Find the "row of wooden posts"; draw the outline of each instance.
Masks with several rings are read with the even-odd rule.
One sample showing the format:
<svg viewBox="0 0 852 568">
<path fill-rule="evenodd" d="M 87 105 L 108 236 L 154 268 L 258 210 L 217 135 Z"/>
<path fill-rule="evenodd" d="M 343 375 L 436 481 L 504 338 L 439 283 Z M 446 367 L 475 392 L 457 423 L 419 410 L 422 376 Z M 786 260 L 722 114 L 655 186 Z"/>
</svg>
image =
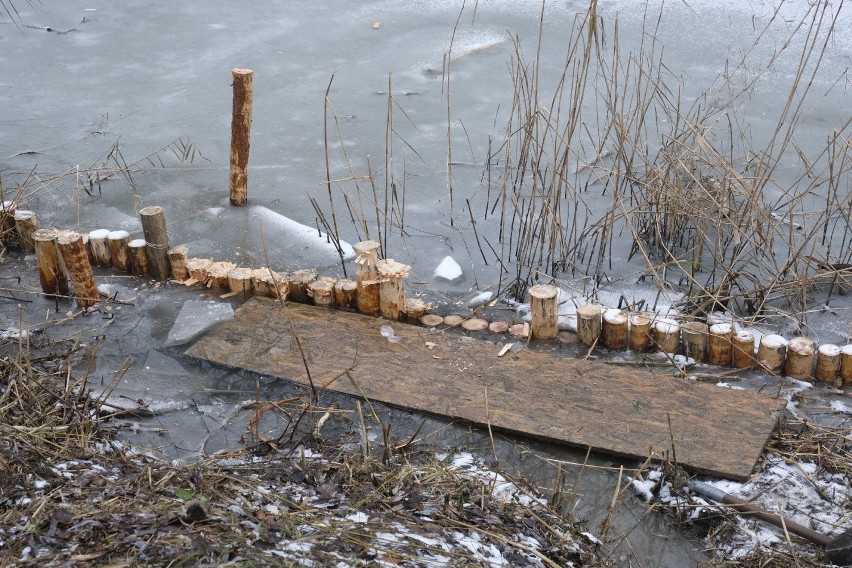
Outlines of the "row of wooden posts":
<svg viewBox="0 0 852 568">
<path fill-rule="evenodd" d="M 759 368 L 773 374 L 781 374 L 797 379 L 828 383 L 838 387 L 852 384 L 852 345 L 840 346 L 827 343 L 817 347 L 813 339 L 802 337 L 795 337 L 789 340 L 777 334 L 763 334 L 756 349 L 754 334 L 748 330 L 736 329 L 732 321 L 711 317 L 708 322 L 690 321 L 683 324 L 668 318 L 655 319 L 648 314 L 634 313 L 588 305 L 577 308 L 577 326 L 579 341 L 588 346 L 602 345 L 611 349 L 653 350 L 673 354 L 680 353 L 700 362 L 743 369 Z"/>
<path fill-rule="evenodd" d="M 426 313 L 430 306 L 418 298 L 405 298 L 404 281 L 411 267 L 390 259 L 379 259 L 379 243 L 369 240 L 355 244 L 356 280 L 321 277 L 314 268 L 279 274 L 267 268 L 243 268 L 231 263 L 189 257 L 185 246 L 170 247 L 163 209 L 157 205 L 139 210 L 144 239 L 132 239 L 127 231 L 94 230 L 86 234 L 53 228 L 38 229 L 34 212 L 17 210 L 9 201 L 0 206 L 0 224 L 5 245 L 36 252 L 42 289 L 48 295 L 69 296 L 69 279 L 78 305 L 86 309 L 100 301 L 91 266 L 107 266 L 139 276 L 149 276 L 160 281 L 170 279 L 189 285 L 202 284 L 227 295 L 250 294 L 313 303 L 320 306 L 354 309 L 362 313 L 434 326 L 445 322 L 440 316 Z M 754 334 L 745 330 L 735 330 L 731 321 L 687 322 L 682 324 L 667 318 L 655 319 L 650 315 L 588 305 L 577 308 L 577 331 L 580 342 L 587 346 L 683 354 L 699 362 L 744 369 L 755 367 L 799 379 L 811 379 L 840 386 L 852 383 L 852 346 L 822 345 L 817 348 L 813 340 L 801 336 L 788 340 L 776 334 L 763 334 L 756 350 Z M 495 333 L 509 332 L 538 339 L 552 339 L 558 334 L 558 289 L 548 285 L 536 285 L 529 289 L 531 320 L 529 327 L 511 330 L 505 322 L 489 322 L 477 318 L 455 322 L 448 316 L 446 324 L 458 323 L 472 331 L 488 328 Z"/>
</svg>

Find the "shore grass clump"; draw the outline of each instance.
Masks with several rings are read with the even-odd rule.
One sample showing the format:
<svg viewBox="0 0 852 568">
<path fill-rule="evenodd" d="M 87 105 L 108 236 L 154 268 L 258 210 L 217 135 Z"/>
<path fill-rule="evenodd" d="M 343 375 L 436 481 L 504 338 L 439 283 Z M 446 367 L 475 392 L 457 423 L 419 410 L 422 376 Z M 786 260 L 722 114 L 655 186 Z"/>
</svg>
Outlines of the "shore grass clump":
<svg viewBox="0 0 852 568">
<path fill-rule="evenodd" d="M 627 48 L 619 43 L 618 24 L 599 16 L 593 1 L 586 13 L 577 16 L 567 42 L 564 70 L 556 80 L 540 66 L 541 37 L 532 58 L 525 53 L 518 38 L 510 68 L 515 89 L 504 140 L 491 155 L 483 179 L 489 180 L 489 214 L 500 215 L 497 255 L 504 269 L 501 287 L 520 302 L 534 282 L 568 272 L 592 278 L 595 289 L 623 271 L 613 265 L 624 259 L 636 265 L 625 278 L 651 278 L 662 291 L 674 290 L 685 297 L 678 308 L 697 317 L 722 309 L 753 320 L 792 311 L 797 319 L 803 320 L 820 285 L 830 294 L 843 288 L 850 261 L 850 194 L 844 182 L 850 169 L 850 118 L 836 125 L 823 144 L 804 148 L 797 137 L 813 106 L 824 96 L 816 87 L 839 13 L 837 8 L 826 5 L 805 7 L 784 45 L 767 56 L 760 43 L 778 22 L 770 17 L 757 32 L 757 43 L 726 66 L 722 78 L 706 77 L 706 88 L 673 75 L 666 64 L 657 34 L 662 18 L 649 13 L 640 45 Z M 766 75 L 773 73 L 782 58 L 794 68 L 785 103 L 771 110 L 774 128 L 755 136 L 741 108 Z"/>
</svg>

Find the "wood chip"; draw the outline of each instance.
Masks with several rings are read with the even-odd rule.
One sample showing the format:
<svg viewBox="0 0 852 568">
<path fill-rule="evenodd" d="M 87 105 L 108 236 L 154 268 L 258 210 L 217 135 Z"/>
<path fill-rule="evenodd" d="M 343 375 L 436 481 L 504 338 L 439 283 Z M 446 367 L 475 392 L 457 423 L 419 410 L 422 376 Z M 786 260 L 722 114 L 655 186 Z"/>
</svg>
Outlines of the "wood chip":
<svg viewBox="0 0 852 568">
<path fill-rule="evenodd" d="M 472 318 L 462 322 L 461 326 L 466 330 L 471 331 L 480 331 L 488 328 L 489 323 L 485 320 L 480 318 Z"/>
<path fill-rule="evenodd" d="M 463 316 L 455 315 L 449 315 L 444 318 L 444 323 L 450 326 L 457 326 L 461 324 L 464 320 Z"/>
<path fill-rule="evenodd" d="M 509 323 L 502 321 L 496 321 L 489 324 L 489 330 L 494 333 L 503 333 L 507 332 L 509 328 Z"/>
<path fill-rule="evenodd" d="M 503 356 L 510 350 L 513 345 L 512 343 L 507 343 L 507 344 L 503 346 L 503 347 L 497 355 L 498 357 L 502 357 Z"/>
<path fill-rule="evenodd" d="M 433 314 L 426 314 L 419 320 L 423 325 L 429 327 L 434 327 L 440 325 L 444 322 L 444 318 L 440 316 Z"/>
</svg>

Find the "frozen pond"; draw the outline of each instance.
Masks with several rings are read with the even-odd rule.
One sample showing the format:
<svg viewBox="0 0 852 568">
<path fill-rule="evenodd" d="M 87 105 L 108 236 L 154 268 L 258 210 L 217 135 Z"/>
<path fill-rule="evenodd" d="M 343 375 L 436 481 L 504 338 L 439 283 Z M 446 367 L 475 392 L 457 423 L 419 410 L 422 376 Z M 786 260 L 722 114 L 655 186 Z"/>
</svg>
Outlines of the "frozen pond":
<svg viewBox="0 0 852 568">
<path fill-rule="evenodd" d="M 849 58 L 852 57 L 852 16 L 808 3 L 594 1 L 597 19 L 586 19 L 589 3 L 536 1 L 266 3 L 251 6 L 215 0 L 205 2 L 16 2 L 20 21 L 0 21 L 0 170 L 5 199 L 37 212 L 42 227 L 141 231 L 136 212 L 146 205 L 163 205 L 173 244 L 187 244 L 191 254 L 255 267 L 265 263 L 263 248 L 277 271 L 313 266 L 325 274 L 343 273 L 311 198 L 349 244 L 368 236 L 384 240 L 385 256 L 413 265 L 410 290 L 449 303 L 487 289 L 503 291 L 515 275 L 532 271 L 517 250 L 523 225 L 534 235 L 543 198 L 533 195 L 560 167 L 570 174 L 561 216 L 566 287 L 591 295 L 611 279 L 616 302 L 620 294 L 656 292 L 647 261 L 634 250 L 630 224 L 617 219 L 638 194 L 614 190 L 632 176 L 646 181 L 671 125 L 707 111 L 704 137 L 692 143 L 702 150 L 680 157 L 695 160 L 699 182 L 706 177 L 737 179 L 743 188 L 756 171 L 769 173 L 756 194 L 745 198 L 742 189 L 731 198 L 735 208 L 757 201 L 763 214 L 738 221 L 778 245 L 765 259 L 756 246 L 741 254 L 725 249 L 737 270 L 769 279 L 802 270 L 808 256 L 850 264 L 843 206 L 848 204 Z M 243 400 L 283 398 L 288 387 L 182 361 L 175 348 L 163 347 L 185 300 L 199 300 L 197 291 L 141 292 L 132 316 L 103 350 L 96 371 L 109 377 L 128 357 L 133 361 L 119 394 L 157 404 L 174 404 L 168 439 L 159 443 L 191 452 L 229 445 L 239 436 L 206 439 Z M 227 205 L 232 67 L 248 67 L 255 71 L 248 208 Z M 829 295 L 828 288 L 803 289 L 801 305 L 789 306 L 790 286 L 769 289 L 773 309 L 795 311 L 795 317 L 766 323 L 783 329 L 791 321 L 820 342 L 846 343 L 849 300 Z M 642 566 L 694 565 L 702 543 L 673 536 L 667 544 L 653 536 L 672 530 L 642 508 L 620 506 L 619 530 L 627 531 Z M 513 186 L 522 113 L 536 109 L 542 152 L 527 157 L 540 162 L 520 176 L 528 185 Z M 601 520 L 614 488 L 613 474 L 587 475 L 580 491 L 592 497 L 578 506 L 580 516 Z M 565 55 L 584 37 L 597 46 L 581 102 L 573 90 L 584 50 Z M 687 292 L 681 274 L 689 270 L 672 262 L 671 274 L 661 269 L 662 305 Z M 499 447 L 527 475 L 537 474 L 522 446 L 507 441 Z M 440 444 L 468 444 L 489 453 L 487 436 L 453 431 Z M 570 125 L 572 108 L 582 112 L 568 142 L 544 131 L 544 123 Z M 435 277 L 435 270 L 448 255 L 458 263 L 462 276 L 453 280 Z M 728 224 L 707 229 L 708 241 L 741 238 Z M 582 461 L 584 455 L 553 448 L 535 450 L 567 461 Z M 565 67 L 571 70 L 559 106 L 553 100 Z M 637 80 L 639 60 L 657 82 Z M 700 140 L 731 158 L 716 161 Z M 419 420 L 400 412 L 393 416 L 415 428 Z M 731 212 L 718 204 L 708 209 L 718 219 Z M 519 75 L 518 51 L 531 75 Z M 635 151 L 652 158 L 619 161 Z M 646 108 L 644 124 L 631 123 Z M 798 57 L 814 49 L 805 66 Z"/>
</svg>

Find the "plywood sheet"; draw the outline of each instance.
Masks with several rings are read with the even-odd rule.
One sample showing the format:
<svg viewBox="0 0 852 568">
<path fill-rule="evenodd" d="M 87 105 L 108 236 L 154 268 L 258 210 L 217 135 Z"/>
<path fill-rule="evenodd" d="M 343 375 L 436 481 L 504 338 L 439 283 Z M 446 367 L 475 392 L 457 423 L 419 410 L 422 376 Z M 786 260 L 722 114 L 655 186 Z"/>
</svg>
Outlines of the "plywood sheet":
<svg viewBox="0 0 852 568">
<path fill-rule="evenodd" d="M 625 456 L 646 457 L 651 448 L 660 453 L 670 448 L 669 416 L 678 462 L 693 471 L 742 480 L 748 477 L 776 423 L 785 401 L 753 393 L 728 389 L 649 372 L 526 350 L 497 357 L 501 346 L 449 333 L 429 333 L 427 329 L 392 322 L 399 343 L 390 343 L 379 331 L 387 321 L 352 313 L 290 303 L 286 306 L 257 298 L 238 309 L 234 319 L 214 329 L 185 352 L 190 356 L 307 385 L 307 372 L 291 329 L 295 329 L 305 354 L 314 385 L 402 407 L 552 441 Z"/>
</svg>

